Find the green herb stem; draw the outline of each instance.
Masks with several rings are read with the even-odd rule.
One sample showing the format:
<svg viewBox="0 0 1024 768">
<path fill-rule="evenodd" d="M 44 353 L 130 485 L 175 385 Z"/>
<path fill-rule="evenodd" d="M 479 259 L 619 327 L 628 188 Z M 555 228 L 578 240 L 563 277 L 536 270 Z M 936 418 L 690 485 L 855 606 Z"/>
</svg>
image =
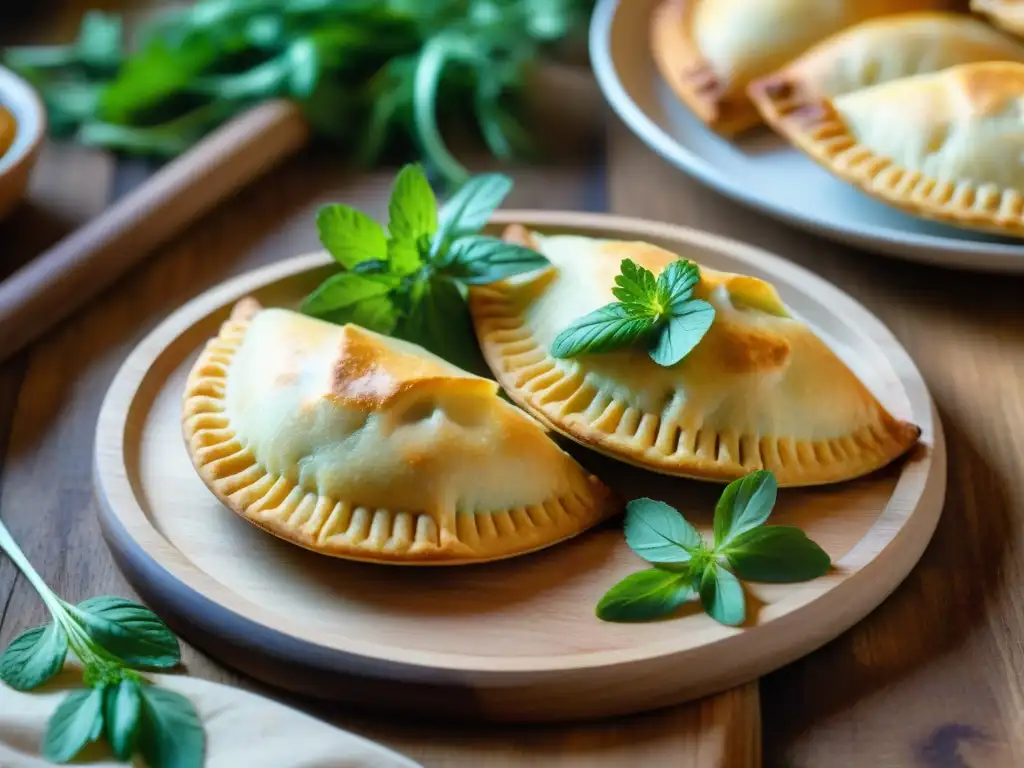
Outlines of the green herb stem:
<svg viewBox="0 0 1024 768">
<path fill-rule="evenodd" d="M 446 66 L 456 62 L 471 64 L 478 63 L 478 50 L 470 41 L 459 33 L 435 37 L 424 47 L 416 69 L 414 85 L 414 115 L 423 149 L 444 176 L 456 184 L 463 185 L 469 178 L 468 171 L 449 151 L 441 135 L 437 120 L 436 105 L 441 76 Z"/>
<path fill-rule="evenodd" d="M 0 519 L 0 548 L 4 551 L 33 587 L 54 617 L 58 618 L 63 611 L 64 603 L 49 587 L 28 560 L 2 521 Z"/>
<path fill-rule="evenodd" d="M 55 45 L 53 46 L 28 46 L 8 49 L 5 55 L 8 64 L 19 69 L 53 69 L 71 66 L 78 61 L 78 53 L 75 45 Z"/>
</svg>

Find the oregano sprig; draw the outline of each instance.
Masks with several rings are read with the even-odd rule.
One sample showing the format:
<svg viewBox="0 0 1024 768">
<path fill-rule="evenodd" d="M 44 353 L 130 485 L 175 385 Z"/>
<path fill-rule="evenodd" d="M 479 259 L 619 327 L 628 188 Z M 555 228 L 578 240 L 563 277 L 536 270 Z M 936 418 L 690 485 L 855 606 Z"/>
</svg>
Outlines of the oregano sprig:
<svg viewBox="0 0 1024 768">
<path fill-rule="evenodd" d="M 601 599 L 596 608 L 597 617 L 609 621 L 643 621 L 666 616 L 697 594 L 705 611 L 714 619 L 729 626 L 741 625 L 746 618 L 745 599 L 740 579 L 767 582 L 794 582 L 814 579 L 826 573 L 832 565 L 829 556 L 799 528 L 789 526 L 764 526 L 776 502 L 778 485 L 772 473 L 761 469 L 729 484 L 715 507 L 713 545 L 709 546 L 700 534 L 677 510 L 662 502 L 642 497 L 626 504 L 625 535 L 630 549 L 655 567 L 632 574 L 615 585 Z"/>
<path fill-rule="evenodd" d="M 381 333 L 392 334 L 421 345 L 469 371 L 481 368 L 480 353 L 471 326 L 465 299 L 468 285 L 484 284 L 547 266 L 547 259 L 532 249 L 478 233 L 512 188 L 512 180 L 498 173 L 472 177 L 440 208 L 422 168 L 414 164 L 403 167 L 396 178 L 389 201 L 387 230 L 365 214 L 343 205 L 328 205 L 319 211 L 316 222 L 322 244 L 344 270 L 329 277 L 303 301 L 302 309 L 306 314 L 340 324 L 351 322 Z"/>
<path fill-rule="evenodd" d="M 556 337 L 551 348 L 552 355 L 558 358 L 570 358 L 585 354 L 603 353 L 635 345 L 642 345 L 656 364 L 667 367 L 677 364 L 693 350 L 710 328 L 715 316 L 715 308 L 708 302 L 692 296 L 700 278 L 698 265 L 690 261 L 680 260 L 671 263 L 655 278 L 652 272 L 629 259 L 623 259 L 612 293 L 619 300 L 606 305 L 578 319 Z"/>
<path fill-rule="evenodd" d="M 60 673 L 70 651 L 82 665 L 84 689 L 69 692 L 50 718 L 41 749 L 48 760 L 60 763 L 71 761 L 87 744 L 106 737 L 117 760 L 129 761 L 140 752 L 150 768 L 199 768 L 204 760 L 205 736 L 194 706 L 185 696 L 150 685 L 136 670 L 172 668 L 180 663 L 180 644 L 169 628 L 148 608 L 117 596 L 100 596 L 72 605 L 58 596 L 36 572 L 1 521 L 0 548 L 9 556 L 41 598 L 53 618 L 49 624 L 27 630 L 13 640 L 0 659 L 0 679 L 17 690 L 33 690 Z"/>
</svg>

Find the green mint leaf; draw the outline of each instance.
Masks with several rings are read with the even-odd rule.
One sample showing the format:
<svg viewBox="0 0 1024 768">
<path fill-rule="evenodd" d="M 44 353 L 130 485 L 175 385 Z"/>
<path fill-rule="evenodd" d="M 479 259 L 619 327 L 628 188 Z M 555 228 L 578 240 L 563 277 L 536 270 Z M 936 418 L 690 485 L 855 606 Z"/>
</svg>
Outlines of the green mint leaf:
<svg viewBox="0 0 1024 768">
<path fill-rule="evenodd" d="M 616 286 L 612 290 L 613 295 L 622 303 L 635 308 L 637 312 L 642 312 L 656 313 L 655 301 L 656 297 L 656 281 L 652 272 L 628 259 L 623 259 L 620 266 L 620 273 L 615 279 Z"/>
<path fill-rule="evenodd" d="M 92 68 L 113 69 L 120 64 L 123 54 L 122 40 L 123 36 L 123 24 L 119 15 L 93 10 L 83 16 L 77 43 L 78 54 L 83 64 Z"/>
<path fill-rule="evenodd" d="M 70 609 L 71 616 L 86 630 L 91 638 L 105 650 L 130 665 L 157 668 L 174 667 L 180 663 L 180 648 L 177 638 L 158 616 L 148 608 L 118 596 L 101 596 L 89 599 Z"/>
<path fill-rule="evenodd" d="M 491 283 L 511 276 L 540 269 L 549 265 L 548 259 L 533 250 L 524 246 L 509 243 L 497 238 L 479 235 L 471 235 L 458 238 L 451 246 L 440 273 L 472 285 Z"/>
<path fill-rule="evenodd" d="M 436 258 L 446 249 L 455 237 L 475 233 L 484 227 L 491 215 L 500 205 L 511 190 L 513 184 L 511 179 L 501 174 L 484 174 L 470 178 L 442 207 L 439 214 L 439 226 L 432 245 L 431 256 Z"/>
<path fill-rule="evenodd" d="M 702 300 L 690 300 L 679 307 L 658 330 L 654 344 L 649 350 L 649 355 L 654 362 L 664 367 L 670 367 L 680 362 L 697 346 L 712 325 L 715 315 L 714 307 L 709 303 Z"/>
<path fill-rule="evenodd" d="M 699 590 L 702 604 L 707 614 L 720 623 L 730 626 L 742 624 L 745 619 L 745 598 L 741 584 L 734 574 L 720 565 L 712 562 L 706 566 L 700 579 Z"/>
<path fill-rule="evenodd" d="M 421 346 L 464 370 L 476 373 L 487 370 L 474 333 L 466 301 L 458 286 L 448 279 L 435 278 L 417 285 L 418 294 L 412 298 L 413 304 L 408 316 L 403 320 L 396 332 L 397 336 Z"/>
<path fill-rule="evenodd" d="M 381 295 L 364 299 L 356 303 L 338 310 L 325 314 L 321 319 L 340 325 L 353 323 L 369 330 L 386 335 L 391 335 L 396 328 L 399 318 L 399 313 L 390 297 Z"/>
<path fill-rule="evenodd" d="M 392 289 L 387 279 L 382 280 L 377 276 L 366 276 L 350 272 L 343 272 L 329 277 L 305 298 L 301 306 L 301 311 L 308 315 L 321 318 L 337 310 L 351 306 L 371 297 L 385 295 Z"/>
<path fill-rule="evenodd" d="M 389 234 L 395 239 L 416 241 L 425 236 L 433 235 L 438 226 L 437 200 L 422 168 L 419 164 L 410 164 L 403 167 L 397 177 L 393 186 L 389 203 Z"/>
<path fill-rule="evenodd" d="M 388 270 L 390 274 L 401 277 L 416 273 L 424 264 L 417 241 L 409 239 L 399 239 L 392 237 L 387 243 L 388 259 Z"/>
<path fill-rule="evenodd" d="M 654 563 L 684 563 L 689 561 L 694 553 L 703 543 L 700 535 L 683 517 L 678 511 L 665 503 L 647 498 L 631 500 L 626 506 L 625 535 L 627 543 L 634 552 L 646 561 Z"/>
<path fill-rule="evenodd" d="M 175 692 L 148 685 L 142 687 L 142 716 L 137 739 L 139 749 L 150 768 L 198 768 L 202 766 L 205 748 L 205 736 L 196 711 L 189 699 Z"/>
<path fill-rule="evenodd" d="M 324 69 L 323 55 L 318 37 L 315 33 L 294 40 L 288 47 L 284 59 L 288 73 L 287 82 L 288 95 L 298 100 L 307 100 L 315 93 Z"/>
<path fill-rule="evenodd" d="M 668 265 L 658 276 L 655 293 L 657 303 L 664 312 L 671 314 L 678 312 L 682 305 L 690 301 L 694 288 L 700 281 L 699 267 L 693 262 L 684 260 L 678 260 Z"/>
<path fill-rule="evenodd" d="M 158 36 L 151 36 L 142 49 L 129 56 L 114 78 L 104 88 L 96 117 L 100 121 L 128 125 L 138 116 L 190 89 L 198 78 L 223 52 L 210 35 L 190 35 L 178 43 L 172 44 Z"/>
<path fill-rule="evenodd" d="M 122 761 L 128 761 L 135 751 L 135 744 L 142 713 L 142 704 L 141 685 L 136 679 L 125 678 L 116 684 L 107 686 L 104 693 L 103 707 L 106 738 L 110 745 L 115 756 Z"/>
<path fill-rule="evenodd" d="M 692 579 L 688 575 L 653 568 L 632 574 L 611 588 L 600 600 L 596 609 L 596 615 L 602 620 L 620 622 L 651 620 L 668 615 L 693 595 Z"/>
<path fill-rule="evenodd" d="M 611 351 L 625 347 L 648 335 L 654 327 L 655 320 L 654 316 L 641 316 L 631 315 L 621 304 L 609 304 L 577 320 L 556 337 L 551 348 L 551 354 L 557 358 L 570 358 L 586 353 L 598 353 Z"/>
<path fill-rule="evenodd" d="M 63 700 L 49 720 L 42 744 L 42 753 L 49 760 L 56 763 L 63 763 L 69 761 L 89 743 L 98 739 L 103 729 L 103 711 L 104 687 L 99 687 L 74 691 Z"/>
<path fill-rule="evenodd" d="M 387 238 L 383 229 L 374 219 L 359 211 L 344 205 L 334 204 L 322 207 L 317 213 L 317 227 L 321 242 L 336 261 L 348 270 L 362 262 L 373 259 L 385 260 L 388 256 L 387 247 Z"/>
<path fill-rule="evenodd" d="M 723 492 L 716 506 L 714 518 L 714 543 L 716 552 L 721 550 L 735 537 L 764 523 L 768 518 L 776 502 L 778 487 L 776 479 L 770 471 L 758 470 L 730 483 Z"/>
<path fill-rule="evenodd" d="M 69 646 L 67 637 L 64 631 L 56 622 L 27 630 L 14 639 L 0 658 L 0 679 L 16 690 L 26 691 L 36 688 L 60 672 L 64 665 Z"/>
<path fill-rule="evenodd" d="M 737 575 L 744 580 L 768 582 L 796 582 L 810 580 L 824 575 L 831 567 L 830 557 L 799 528 L 788 526 L 765 526 L 752 529 L 733 537 L 720 552 L 724 555 Z"/>
</svg>

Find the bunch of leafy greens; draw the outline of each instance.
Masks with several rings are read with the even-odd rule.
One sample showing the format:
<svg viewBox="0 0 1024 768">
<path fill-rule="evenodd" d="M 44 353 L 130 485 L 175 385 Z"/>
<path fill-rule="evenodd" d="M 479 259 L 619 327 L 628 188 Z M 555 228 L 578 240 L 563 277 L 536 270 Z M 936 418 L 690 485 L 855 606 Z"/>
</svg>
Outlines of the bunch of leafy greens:
<svg viewBox="0 0 1024 768">
<path fill-rule="evenodd" d="M 100 596 L 72 606 L 49 589 L 0 521 L 0 545 L 38 593 L 53 618 L 49 624 L 27 630 L 12 641 L 0 660 L 0 679 L 17 690 L 33 690 L 61 672 L 70 650 L 83 666 L 84 689 L 70 692 L 50 718 L 42 747 L 43 756 L 58 764 L 70 761 L 87 745 L 104 736 L 118 760 L 129 761 L 138 751 L 151 768 L 198 768 L 203 762 L 205 736 L 192 703 L 178 693 L 152 686 L 134 669 L 166 669 L 180 664 L 178 639 L 154 613 L 142 606 L 116 596 Z"/>
<path fill-rule="evenodd" d="M 552 345 L 552 355 L 559 358 L 569 358 L 584 354 L 608 352 L 637 344 L 644 344 L 653 362 L 666 367 L 674 365 L 686 357 L 700 341 L 711 326 L 715 316 L 714 306 L 704 300 L 693 298 L 693 290 L 700 280 L 699 269 L 694 262 L 681 260 L 670 263 L 656 279 L 652 272 L 628 259 L 623 259 L 612 293 L 619 300 L 606 305 L 577 320 L 557 336 Z"/>
<path fill-rule="evenodd" d="M 480 355 L 466 305 L 466 285 L 487 283 L 546 266 L 549 262 L 534 250 L 478 233 L 512 188 L 511 179 L 497 173 L 471 177 L 440 209 L 422 168 L 414 164 L 403 167 L 395 180 L 388 207 L 389 219 L 387 231 L 366 214 L 343 205 L 328 205 L 318 211 L 317 224 L 321 242 L 344 270 L 329 277 L 303 301 L 302 310 L 306 314 L 340 324 L 352 322 L 379 333 L 394 335 L 418 344 L 469 371 L 480 371 Z"/>
<path fill-rule="evenodd" d="M 815 579 L 830 570 L 830 557 L 798 528 L 787 526 L 763 526 L 776 503 L 777 483 L 771 471 L 756 471 L 728 485 L 716 506 L 714 518 L 714 546 L 709 548 L 699 533 L 677 511 L 665 503 L 645 498 L 628 503 L 625 524 L 626 541 L 634 552 L 656 567 L 632 574 L 611 588 L 597 605 L 597 616 L 608 621 L 641 621 L 667 616 L 697 593 L 705 611 L 716 620 L 731 627 L 743 623 L 746 614 L 744 592 L 739 580 L 770 582 L 794 582 Z"/>
<path fill-rule="evenodd" d="M 582 27 L 593 0 L 200 0 L 193 5 L 164 12 L 142 30 L 139 44 L 130 52 L 125 48 L 121 17 L 94 11 L 85 16 L 77 40 L 69 45 L 8 49 L 5 63 L 30 79 L 42 93 L 55 135 L 75 137 L 80 142 L 136 154 L 171 156 L 181 153 L 205 133 L 252 104 L 273 97 L 289 97 L 299 102 L 316 134 L 342 142 L 363 162 L 373 163 L 389 148 L 407 150 L 411 139 L 431 167 L 450 183 L 462 183 L 468 175 L 440 138 L 439 119 L 472 110 L 485 143 L 502 160 L 531 147 L 519 117 L 525 73 L 544 49 Z"/>
</svg>

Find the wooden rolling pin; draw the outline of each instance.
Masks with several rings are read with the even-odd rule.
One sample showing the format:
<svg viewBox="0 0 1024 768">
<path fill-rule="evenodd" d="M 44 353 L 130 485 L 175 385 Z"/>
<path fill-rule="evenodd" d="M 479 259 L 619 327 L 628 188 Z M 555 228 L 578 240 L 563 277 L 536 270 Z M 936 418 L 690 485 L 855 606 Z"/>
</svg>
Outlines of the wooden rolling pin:
<svg viewBox="0 0 1024 768">
<path fill-rule="evenodd" d="M 301 148 L 308 141 L 309 129 L 296 104 L 279 99 L 254 107 L 210 134 L 189 151 L 165 166 L 145 183 L 116 202 L 112 206 L 0 283 L 0 362 L 81 307 L 144 257 L 227 197 Z"/>
</svg>

